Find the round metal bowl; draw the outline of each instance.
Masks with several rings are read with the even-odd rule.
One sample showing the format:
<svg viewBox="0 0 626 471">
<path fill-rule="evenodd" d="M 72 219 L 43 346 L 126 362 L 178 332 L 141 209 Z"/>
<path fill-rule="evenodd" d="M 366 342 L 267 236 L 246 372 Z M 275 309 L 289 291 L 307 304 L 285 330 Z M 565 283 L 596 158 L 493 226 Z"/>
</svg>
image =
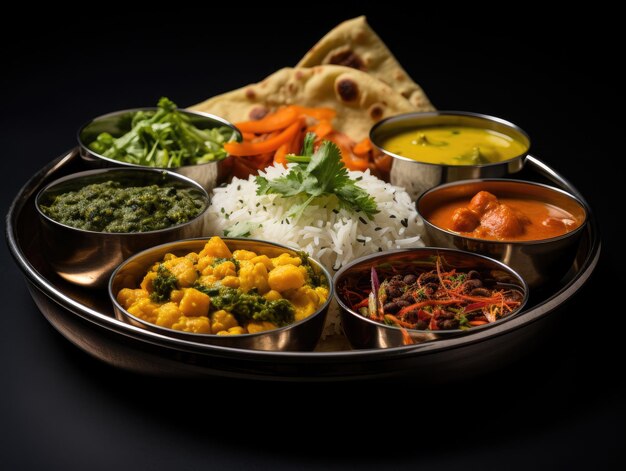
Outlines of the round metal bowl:
<svg viewBox="0 0 626 471">
<path fill-rule="evenodd" d="M 371 128 L 370 135 L 370 140 L 380 151 L 392 157 L 392 162 L 389 179 L 392 184 L 404 187 L 411 196 L 416 198 L 425 191 L 439 184 L 468 179 L 502 177 L 517 172 L 524 167 L 524 159 L 530 148 L 530 139 L 526 132 L 514 124 L 500 118 L 476 113 L 459 111 L 435 111 L 433 112 L 418 112 L 402 114 L 390 117 L 380 121 Z M 499 162 L 477 165 L 453 165 L 437 164 L 422 162 L 393 153 L 385 149 L 383 144 L 386 139 L 396 134 L 429 126 L 468 126 L 493 130 L 512 137 L 525 145 L 526 151 L 510 159 Z"/>
<path fill-rule="evenodd" d="M 155 263 L 163 259 L 165 254 L 170 253 L 179 256 L 202 250 L 208 238 L 197 238 L 169 243 L 148 249 L 128 259 L 115 270 L 111 277 L 109 285 L 109 296 L 112 301 L 116 317 L 135 326 L 144 328 L 155 333 L 188 341 L 227 347 L 257 350 L 286 351 L 309 351 L 314 349 L 320 339 L 331 300 L 333 296 L 333 289 L 329 272 L 317 260 L 309 259 L 314 270 L 325 279 L 329 287 L 329 294 L 325 303 L 314 313 L 302 320 L 281 328 L 251 334 L 231 335 L 216 335 L 184 332 L 159 326 L 141 319 L 129 313 L 116 301 L 117 294 L 122 288 L 137 288 L 149 268 Z M 249 250 L 272 258 L 286 252 L 297 257 L 297 252 L 286 246 L 261 240 L 238 238 L 222 238 L 230 250 Z"/>
<path fill-rule="evenodd" d="M 120 137 L 131 129 L 132 116 L 139 111 L 157 111 L 156 107 L 146 107 L 117 111 L 97 117 L 83 125 L 78 131 L 77 136 L 81 156 L 90 166 L 98 168 L 107 167 L 123 167 L 146 168 L 142 166 L 105 157 L 89 149 L 88 145 L 95 140 L 100 133 L 106 132 L 115 137 Z M 230 177 L 232 168 L 232 156 L 222 160 L 194 165 L 190 165 L 167 169 L 185 176 L 197 182 L 209 192 L 215 187 L 223 183 Z M 222 118 L 211 114 L 179 109 L 179 112 L 188 116 L 191 123 L 199 129 L 209 129 L 224 126 L 232 128 L 239 142 L 242 138 L 241 133 L 233 124 Z"/>
<path fill-rule="evenodd" d="M 84 171 L 68 175 L 51 182 L 40 190 L 36 198 L 35 203 L 41 225 L 44 255 L 55 272 L 64 279 L 78 285 L 94 288 L 104 288 L 111 274 L 120 263 L 130 256 L 146 248 L 169 241 L 198 236 L 202 233 L 204 225 L 204 214 L 209 205 L 208 193 L 197 183 L 181 175 L 163 170 L 140 168 L 110 168 Z M 153 231 L 125 233 L 97 232 L 80 229 L 57 222 L 42 212 L 40 205 L 46 204 L 57 195 L 70 191 L 77 190 L 89 184 L 100 183 L 110 180 L 118 181 L 127 186 L 143 186 L 156 184 L 160 186 L 172 186 L 178 189 L 192 189 L 205 204 L 203 211 L 196 217 L 188 222 Z"/>
<path fill-rule="evenodd" d="M 455 248 L 482 254 L 497 259 L 517 271 L 533 289 L 560 280 L 571 267 L 577 252 L 580 238 L 587 220 L 588 210 L 583 202 L 565 191 L 543 184 L 526 181 L 506 179 L 478 179 L 445 184 L 432 189 L 421 195 L 417 202 L 417 209 L 424 221 L 427 237 L 431 245 Z M 478 191 L 489 191 L 499 197 L 508 196 L 533 198 L 561 208 L 572 214 L 580 224 L 577 228 L 561 236 L 547 239 L 527 241 L 510 241 L 488 240 L 468 237 L 432 224 L 428 219 L 433 209 L 444 203 L 454 200 L 470 200 Z"/>
<path fill-rule="evenodd" d="M 518 273 L 498 261 L 476 254 L 452 249 L 425 247 L 426 248 L 403 249 L 379 253 L 357 259 L 344 267 L 335 274 L 334 281 L 335 295 L 339 305 L 344 332 L 352 347 L 357 349 L 374 348 L 386 348 L 450 338 L 477 333 L 508 321 L 521 312 L 528 299 L 529 290 L 525 281 Z M 378 322 L 365 317 L 350 307 L 351 303 L 343 294 L 350 285 L 358 280 L 364 280 L 369 285 L 372 267 L 378 270 L 382 268 L 400 272 L 429 271 L 436 268 L 436 262 L 438 258 L 448 267 L 466 271 L 473 270 L 480 272 L 485 280 L 491 279 L 494 287 L 514 287 L 523 293 L 523 300 L 516 310 L 495 322 L 465 330 L 429 330 L 403 329 Z"/>
</svg>

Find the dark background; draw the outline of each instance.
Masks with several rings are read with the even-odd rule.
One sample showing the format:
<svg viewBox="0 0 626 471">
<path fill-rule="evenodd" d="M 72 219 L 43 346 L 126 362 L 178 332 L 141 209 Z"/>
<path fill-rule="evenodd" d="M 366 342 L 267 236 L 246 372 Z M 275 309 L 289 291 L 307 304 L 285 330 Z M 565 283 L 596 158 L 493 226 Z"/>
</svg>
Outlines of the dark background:
<svg viewBox="0 0 626 471">
<path fill-rule="evenodd" d="M 147 5 L 140 15 L 131 15 L 121 6 L 99 4 L 99 11 L 61 22 L 65 12 L 30 11 L 4 20 L 17 24 L 20 35 L 2 31 L 0 80 L 3 109 L 0 118 L 3 214 L 25 181 L 46 163 L 75 145 L 75 130 L 88 119 L 113 110 L 154 104 L 162 94 L 184 106 L 261 79 L 281 67 L 293 65 L 322 35 L 343 20 L 366 12 L 370 23 L 438 108 L 474 111 L 498 116 L 516 123 L 532 136 L 533 153 L 564 175 L 586 196 L 600 222 L 603 236 L 603 256 L 595 275 L 570 305 L 561 330 L 551 334 L 548 343 L 505 370 L 468 381 L 427 388 L 411 382 L 338 384 L 276 384 L 211 381 L 177 381 L 146 377 L 115 370 L 87 356 L 57 333 L 37 310 L 6 247 L 2 247 L 2 308 L 0 414 L 4 438 L 0 442 L 0 463 L 4 469 L 191 469 L 214 468 L 283 469 L 352 468 L 469 469 L 609 469 L 623 465 L 626 423 L 623 335 L 622 255 L 612 218 L 622 217 L 617 204 L 609 208 L 609 197 L 620 196 L 621 174 L 613 164 L 624 156 L 621 123 L 606 116 L 607 109 L 621 111 L 614 65 L 623 55 L 614 46 L 618 36 L 611 11 L 558 12 L 556 17 L 510 4 L 495 9 L 484 2 L 465 12 L 450 5 L 406 7 L 392 2 L 326 4 L 271 3 L 254 9 L 233 2 L 224 7 L 197 8 L 182 3 L 163 8 Z"/>
</svg>

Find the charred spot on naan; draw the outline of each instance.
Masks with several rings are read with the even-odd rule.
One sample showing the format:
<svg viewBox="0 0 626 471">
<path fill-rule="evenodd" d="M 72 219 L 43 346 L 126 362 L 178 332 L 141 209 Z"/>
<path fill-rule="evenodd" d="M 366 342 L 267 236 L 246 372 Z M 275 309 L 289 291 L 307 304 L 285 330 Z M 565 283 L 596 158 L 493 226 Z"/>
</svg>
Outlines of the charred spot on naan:
<svg viewBox="0 0 626 471">
<path fill-rule="evenodd" d="M 400 82 L 404 81 L 407 77 L 401 70 L 395 70 L 393 76 L 396 81 Z"/>
<path fill-rule="evenodd" d="M 336 91 L 341 100 L 345 102 L 352 102 L 356 101 L 359 95 L 359 88 L 356 82 L 349 78 L 342 78 L 336 82 Z"/>
<path fill-rule="evenodd" d="M 375 121 L 378 121 L 383 118 L 384 112 L 383 104 L 379 103 L 378 103 L 371 106 L 368 111 L 369 116 Z"/>
<path fill-rule="evenodd" d="M 250 120 L 259 120 L 266 116 L 268 114 L 269 110 L 269 109 L 263 106 L 256 106 L 250 110 L 249 117 Z"/>
<path fill-rule="evenodd" d="M 347 46 L 329 53 L 324 63 L 327 63 L 337 65 L 341 65 L 360 70 L 365 71 L 367 70 L 364 60 L 353 50 Z"/>
</svg>

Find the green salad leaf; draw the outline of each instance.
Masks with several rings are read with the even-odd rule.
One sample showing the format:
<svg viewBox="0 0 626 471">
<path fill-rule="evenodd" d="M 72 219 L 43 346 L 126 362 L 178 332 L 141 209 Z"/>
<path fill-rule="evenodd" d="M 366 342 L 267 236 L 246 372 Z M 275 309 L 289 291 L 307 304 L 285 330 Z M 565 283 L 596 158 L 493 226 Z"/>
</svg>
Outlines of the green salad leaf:
<svg viewBox="0 0 626 471">
<path fill-rule="evenodd" d="M 189 116 L 179 111 L 175 103 L 163 96 L 159 101 L 157 111 L 140 111 L 133 114 L 130 123 L 130 131 L 117 138 L 106 132 L 99 134 L 95 140 L 88 145 L 89 149 L 105 157 L 138 165 L 162 168 L 173 168 L 222 160 L 228 156 L 223 144 L 237 139 L 237 133 L 229 126 L 221 126 L 208 129 L 199 129 L 191 121 Z"/>
</svg>

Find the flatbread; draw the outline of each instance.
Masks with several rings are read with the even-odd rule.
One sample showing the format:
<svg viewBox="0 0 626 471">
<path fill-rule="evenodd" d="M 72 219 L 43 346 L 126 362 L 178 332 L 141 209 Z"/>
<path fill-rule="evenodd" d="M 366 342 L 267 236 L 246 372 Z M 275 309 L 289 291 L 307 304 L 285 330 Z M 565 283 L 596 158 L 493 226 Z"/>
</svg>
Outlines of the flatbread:
<svg viewBox="0 0 626 471">
<path fill-rule="evenodd" d="M 351 67 L 365 72 L 389 85 L 403 96 L 420 111 L 430 111 L 435 110 L 422 88 L 413 81 L 378 35 L 372 29 L 366 21 L 365 15 L 341 23 L 329 32 L 315 45 L 308 52 L 297 65 L 297 67 L 311 67 L 326 64 L 336 64 Z"/>
<path fill-rule="evenodd" d="M 309 68 L 283 68 L 259 82 L 209 99 L 190 108 L 192 110 L 215 114 L 235 123 L 259 118 L 283 105 L 295 104 L 307 107 L 329 107 L 338 111 L 333 123 L 334 128 L 358 142 L 368 136 L 371 126 L 381 119 L 397 114 L 429 109 L 422 104 L 421 108 L 417 108 L 398 92 L 376 78 L 360 70 L 338 65 L 325 65 Z"/>
</svg>

